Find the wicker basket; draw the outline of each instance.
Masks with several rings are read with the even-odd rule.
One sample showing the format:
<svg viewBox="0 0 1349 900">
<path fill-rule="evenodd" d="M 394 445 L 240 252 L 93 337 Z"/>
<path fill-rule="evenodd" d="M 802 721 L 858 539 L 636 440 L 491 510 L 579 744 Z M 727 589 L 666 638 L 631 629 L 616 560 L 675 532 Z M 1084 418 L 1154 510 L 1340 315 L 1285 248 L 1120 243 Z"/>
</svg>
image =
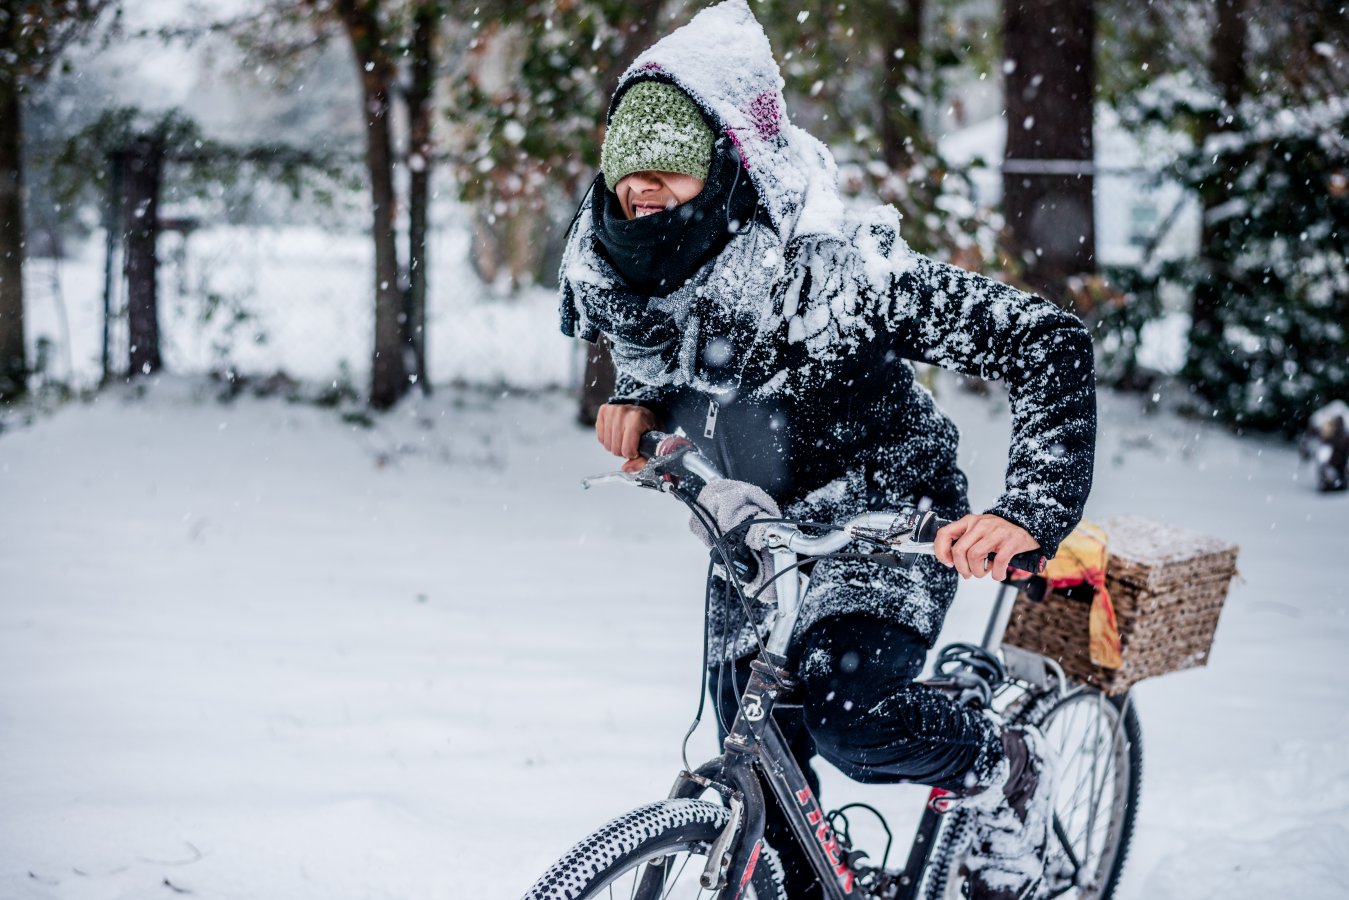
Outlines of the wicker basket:
<svg viewBox="0 0 1349 900">
<path fill-rule="evenodd" d="M 1219 616 L 1236 568 L 1237 546 L 1208 537 L 1135 517 L 1120 517 L 1106 522 L 1109 558 L 1105 580 L 1115 608 L 1121 642 L 1122 667 L 1112 670 L 1092 664 L 1089 653 L 1089 599 L 1074 599 L 1050 592 L 1039 602 L 1018 594 L 1003 642 L 1058 660 L 1069 677 L 1097 686 L 1110 695 L 1119 695 L 1141 679 L 1206 664 Z"/>
</svg>

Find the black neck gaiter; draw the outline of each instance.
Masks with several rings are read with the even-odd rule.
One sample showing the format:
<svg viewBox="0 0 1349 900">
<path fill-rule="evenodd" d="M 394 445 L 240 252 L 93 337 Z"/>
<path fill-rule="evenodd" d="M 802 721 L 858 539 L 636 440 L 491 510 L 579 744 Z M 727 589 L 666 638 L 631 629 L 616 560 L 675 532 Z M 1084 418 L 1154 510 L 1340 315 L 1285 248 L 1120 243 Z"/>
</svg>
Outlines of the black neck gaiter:
<svg viewBox="0 0 1349 900">
<path fill-rule="evenodd" d="M 726 245 L 730 238 L 748 225 L 758 203 L 757 192 L 742 169 L 739 155 L 723 137 L 715 146 L 708 177 L 701 192 L 691 200 L 667 210 L 630 220 L 624 217 L 617 195 L 604 187 L 602 176 L 596 183 L 597 202 L 593 202 L 594 233 L 610 263 L 633 291 L 646 296 L 665 296 L 681 286 Z"/>
</svg>

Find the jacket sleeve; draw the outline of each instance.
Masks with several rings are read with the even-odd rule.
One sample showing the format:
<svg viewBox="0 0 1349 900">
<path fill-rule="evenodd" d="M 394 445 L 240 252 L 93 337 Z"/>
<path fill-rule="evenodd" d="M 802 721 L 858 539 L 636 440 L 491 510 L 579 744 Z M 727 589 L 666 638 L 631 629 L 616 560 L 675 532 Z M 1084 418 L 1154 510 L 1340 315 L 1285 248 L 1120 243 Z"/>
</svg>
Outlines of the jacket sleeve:
<svg viewBox="0 0 1349 900">
<path fill-rule="evenodd" d="M 1008 384 L 1012 419 L 1012 436 L 1004 493 L 988 511 L 1025 528 L 1050 556 L 1081 518 L 1092 483 L 1096 428 L 1096 406 L 1092 343 L 1089 333 L 1077 318 L 1040 298 L 958 268 L 919 256 L 914 267 L 895 277 L 884 313 L 891 340 L 888 349 L 902 356 Z"/>
<path fill-rule="evenodd" d="M 643 406 L 654 413 L 663 421 L 668 418 L 668 404 L 666 397 L 668 389 L 643 383 L 620 371 L 616 375 L 615 383 L 609 403 Z"/>
</svg>

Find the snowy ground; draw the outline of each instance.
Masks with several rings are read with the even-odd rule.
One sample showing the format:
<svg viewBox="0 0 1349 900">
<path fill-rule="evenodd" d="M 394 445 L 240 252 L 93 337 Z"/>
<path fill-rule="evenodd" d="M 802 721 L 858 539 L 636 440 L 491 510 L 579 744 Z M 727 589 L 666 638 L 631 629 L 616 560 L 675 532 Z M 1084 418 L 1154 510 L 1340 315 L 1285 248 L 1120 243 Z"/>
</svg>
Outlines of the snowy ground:
<svg viewBox="0 0 1349 900">
<path fill-rule="evenodd" d="M 403 406 L 368 431 L 328 411 L 267 399 L 218 404 L 202 382 L 165 379 L 141 399 L 116 389 L 0 435 L 0 897 L 11 898 L 411 898 L 514 897 L 571 842 L 615 812 L 664 794 L 679 764 L 678 744 L 697 700 L 702 554 L 667 498 L 623 490 L 581 492 L 576 479 L 609 466 L 562 395 L 512 396 L 447 391 Z M 1136 690 L 1146 749 L 1143 803 L 1122 900 L 1341 898 L 1349 858 L 1349 708 L 1341 659 L 1349 637 L 1349 589 L 1339 567 L 1349 546 L 1349 498 L 1317 496 L 1291 450 L 1142 410 L 1137 398 L 1106 397 L 1093 518 L 1137 512 L 1240 542 L 1243 579 L 1228 602 L 1209 667 L 1145 683 Z M 1005 456 L 1006 415 L 994 404 L 944 388 L 940 396 L 958 418 L 977 503 L 996 493 Z M 825 801 L 866 797 L 902 822 L 913 806 L 914 788 L 862 788 L 826 772 Z M 947 634 L 975 636 L 991 595 L 982 584 L 961 592 Z M 714 741 L 705 727 L 692 752 L 708 756 Z"/>
</svg>

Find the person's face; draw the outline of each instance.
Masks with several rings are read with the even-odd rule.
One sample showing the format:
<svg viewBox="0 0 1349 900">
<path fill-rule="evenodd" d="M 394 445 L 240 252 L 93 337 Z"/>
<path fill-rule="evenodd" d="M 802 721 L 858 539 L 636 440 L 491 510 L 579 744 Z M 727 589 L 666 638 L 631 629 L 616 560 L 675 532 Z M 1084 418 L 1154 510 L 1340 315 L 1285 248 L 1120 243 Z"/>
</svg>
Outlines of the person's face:
<svg viewBox="0 0 1349 900">
<path fill-rule="evenodd" d="M 630 174 L 621 179 L 615 187 L 623 213 L 627 219 L 633 219 L 668 209 L 688 201 L 699 194 L 704 185 L 703 181 L 692 176 L 679 173 L 651 171 L 643 171 Z"/>
</svg>

